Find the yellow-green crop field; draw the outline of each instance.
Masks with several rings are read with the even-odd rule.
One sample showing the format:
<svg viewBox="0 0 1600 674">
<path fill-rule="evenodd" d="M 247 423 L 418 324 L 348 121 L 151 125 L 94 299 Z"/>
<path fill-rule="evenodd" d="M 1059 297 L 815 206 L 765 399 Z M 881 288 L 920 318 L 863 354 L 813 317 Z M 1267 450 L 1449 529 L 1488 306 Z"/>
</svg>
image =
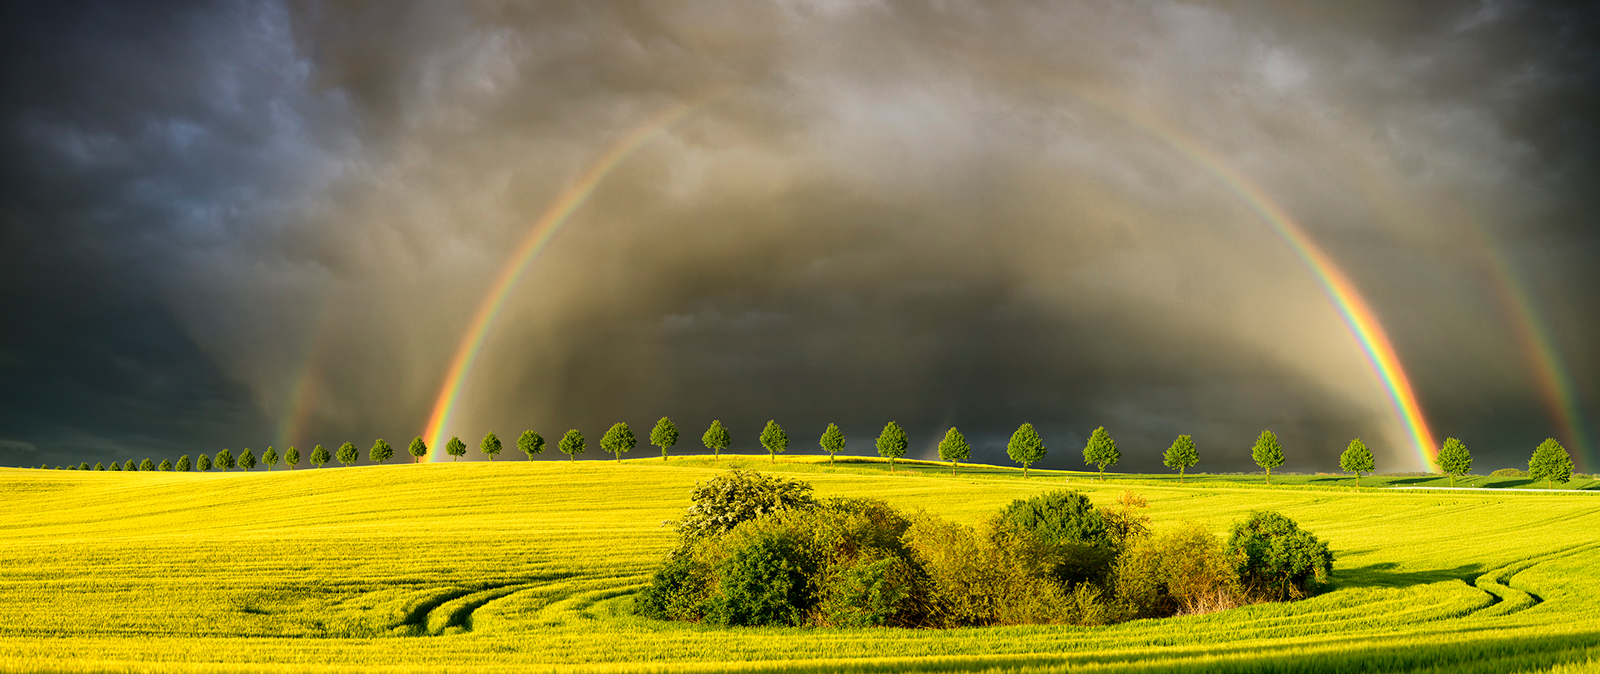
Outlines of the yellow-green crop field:
<svg viewBox="0 0 1600 674">
<path fill-rule="evenodd" d="M 1407 491 L 1209 481 L 1188 485 L 1150 480 L 1091 482 L 1081 473 L 971 469 L 953 478 L 943 469 L 854 463 L 831 468 L 812 459 L 656 459 L 623 461 L 450 463 L 222 474 L 0 470 L 0 670 L 33 672 L 436 671 L 865 671 L 1432 671 L 1445 672 L 1592 671 L 1600 661 L 1600 494 Z M 681 513 L 692 485 L 733 464 L 793 475 L 814 483 L 818 496 L 870 496 L 970 523 L 1016 498 L 1068 484 L 1107 504 L 1128 487 L 1148 497 L 1154 527 L 1196 520 L 1219 532 L 1251 509 L 1277 509 L 1331 544 L 1337 556 L 1334 590 L 1300 603 L 1255 605 L 1203 616 L 1138 621 L 1107 627 L 1034 626 L 950 630 L 717 628 L 645 620 L 631 614 L 632 597 L 675 541 L 661 523 Z"/>
</svg>

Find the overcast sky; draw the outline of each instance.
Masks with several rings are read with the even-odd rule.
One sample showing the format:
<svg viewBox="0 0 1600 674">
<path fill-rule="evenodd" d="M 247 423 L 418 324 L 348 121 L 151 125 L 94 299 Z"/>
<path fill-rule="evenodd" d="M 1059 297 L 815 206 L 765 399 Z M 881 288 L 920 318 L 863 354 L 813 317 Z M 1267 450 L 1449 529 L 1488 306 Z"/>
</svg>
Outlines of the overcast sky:
<svg viewBox="0 0 1600 674">
<path fill-rule="evenodd" d="M 1159 454 L 1180 432 L 1194 435 L 1204 471 L 1254 471 L 1248 447 L 1263 428 L 1281 435 L 1290 471 L 1332 471 L 1350 438 L 1373 445 L 1381 472 L 1423 468 L 1382 382 L 1311 268 L 1257 207 L 1270 202 L 1287 214 L 1357 287 L 1391 339 L 1433 435 L 1463 438 L 1483 471 L 1522 464 L 1541 439 L 1556 436 L 1592 471 L 1600 425 L 1600 138 L 1600 55 L 1595 11 L 1532 3 L 1116 2 L 740 2 L 603 3 L 387 2 L 6 3 L 0 33 L 0 465 L 37 465 L 340 443 L 404 445 L 423 432 L 469 320 L 536 219 L 624 137 L 679 106 L 688 110 L 621 158 L 527 268 L 489 330 L 446 430 L 473 445 L 489 430 L 508 441 L 530 427 L 553 439 L 573 427 L 596 439 L 615 420 L 642 435 L 663 414 L 679 422 L 687 450 L 714 417 L 732 429 L 735 451 L 756 452 L 761 424 L 775 418 L 806 453 L 831 420 L 862 455 L 887 420 L 900 422 L 921 458 L 953 424 L 975 442 L 975 460 L 1005 463 L 1003 442 L 1022 421 L 1036 424 L 1050 449 L 1044 468 L 1081 468 L 1084 439 L 1103 424 L 1120 444 L 1124 470 L 1160 470 Z"/>
</svg>

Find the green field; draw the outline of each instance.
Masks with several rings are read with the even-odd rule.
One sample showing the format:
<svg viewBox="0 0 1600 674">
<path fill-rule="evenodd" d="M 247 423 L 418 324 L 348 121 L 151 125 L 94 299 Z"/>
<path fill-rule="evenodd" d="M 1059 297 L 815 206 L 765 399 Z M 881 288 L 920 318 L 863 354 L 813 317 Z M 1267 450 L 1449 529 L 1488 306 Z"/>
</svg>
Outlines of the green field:
<svg viewBox="0 0 1600 674">
<path fill-rule="evenodd" d="M 126 473 L 0 469 L 6 506 L 0 521 L 0 669 L 7 671 L 886 671 L 1591 671 L 1600 653 L 1600 494 L 1352 489 L 1349 477 L 1290 476 L 1268 489 L 1258 476 L 1202 476 L 1183 486 L 1164 476 L 1115 477 L 1103 485 L 1074 473 L 970 467 L 952 479 L 946 468 L 902 464 L 892 476 L 881 463 L 822 464 L 813 458 L 655 459 L 625 461 L 445 463 L 250 473 Z M 660 523 L 681 513 L 692 485 L 734 464 L 785 473 L 814 483 L 818 496 L 871 496 L 969 523 L 1018 497 L 1069 484 L 1105 504 L 1129 487 L 1148 497 L 1155 528 L 1195 520 L 1220 533 L 1250 509 L 1279 509 L 1331 544 L 1337 555 L 1334 590 L 1303 602 L 1250 606 L 1205 616 L 1138 621 L 1100 628 L 1041 626 L 949 630 L 717 628 L 646 620 L 631 615 L 631 599 L 675 540 Z M 1367 485 L 1443 484 L 1431 478 L 1367 478 Z"/>
</svg>

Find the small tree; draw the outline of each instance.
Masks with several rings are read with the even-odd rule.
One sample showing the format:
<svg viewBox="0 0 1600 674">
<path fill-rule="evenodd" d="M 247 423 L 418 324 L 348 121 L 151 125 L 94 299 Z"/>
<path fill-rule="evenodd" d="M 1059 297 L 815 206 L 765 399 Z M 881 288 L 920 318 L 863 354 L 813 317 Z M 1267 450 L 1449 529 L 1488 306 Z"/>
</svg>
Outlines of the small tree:
<svg viewBox="0 0 1600 674">
<path fill-rule="evenodd" d="M 118 462 L 112 461 L 109 465 L 108 470 L 113 471 L 121 472 L 123 469 L 122 464 Z M 42 465 L 39 469 L 48 469 L 48 465 Z"/>
<path fill-rule="evenodd" d="M 1352 440 L 1345 451 L 1340 455 L 1340 464 L 1341 470 L 1354 473 L 1356 477 L 1356 485 L 1360 486 L 1360 477 L 1362 472 L 1372 472 L 1375 466 L 1374 458 L 1371 452 L 1361 439 L 1357 438 Z"/>
<path fill-rule="evenodd" d="M 279 456 L 273 447 L 269 446 L 262 456 L 262 462 L 266 465 L 269 472 L 279 461 Z"/>
<path fill-rule="evenodd" d="M 196 469 L 200 472 L 207 472 L 211 470 L 213 466 L 210 457 L 204 454 L 199 454 L 197 460 Z"/>
<path fill-rule="evenodd" d="M 156 464 L 150 459 L 146 457 L 139 465 L 139 470 L 146 472 L 151 472 L 156 470 Z"/>
<path fill-rule="evenodd" d="M 384 440 L 380 438 L 376 440 L 374 445 L 369 451 L 369 457 L 373 462 L 381 464 L 394 456 L 394 449 Z"/>
<path fill-rule="evenodd" d="M 488 457 L 490 461 L 503 450 L 501 442 L 493 432 L 489 432 L 480 443 L 480 451 Z"/>
<path fill-rule="evenodd" d="M 731 436 L 728 430 L 718 420 L 714 420 L 703 436 L 702 441 L 706 448 L 713 450 L 716 457 L 720 457 L 720 451 L 728 448 L 731 444 Z"/>
<path fill-rule="evenodd" d="M 534 460 L 534 456 L 543 452 L 545 448 L 545 440 L 537 433 L 531 430 L 526 430 L 519 437 L 517 441 L 517 446 L 519 450 L 525 453 L 530 461 Z"/>
<path fill-rule="evenodd" d="M 1099 480 L 1103 483 L 1105 467 L 1109 465 L 1116 465 L 1120 459 L 1120 453 L 1116 446 L 1114 441 L 1104 427 L 1097 427 L 1092 433 L 1083 452 L 1087 464 L 1098 466 Z"/>
<path fill-rule="evenodd" d="M 316 467 L 319 468 L 328 463 L 332 458 L 328 450 L 321 445 L 315 445 L 309 458 L 310 463 Z"/>
<path fill-rule="evenodd" d="M 408 449 L 408 453 L 414 457 L 414 463 L 420 463 L 421 458 L 427 455 L 428 451 L 428 447 L 421 437 L 417 436 L 411 442 Z"/>
<path fill-rule="evenodd" d="M 576 429 L 569 429 L 558 443 L 558 448 L 561 452 L 569 455 L 569 461 L 575 461 L 576 455 L 586 452 L 586 441 L 582 434 Z"/>
<path fill-rule="evenodd" d="M 760 444 L 769 451 L 771 462 L 775 463 L 776 453 L 785 452 L 789 441 L 785 433 L 774 420 L 769 420 L 759 437 Z"/>
<path fill-rule="evenodd" d="M 124 470 L 130 472 L 139 470 L 135 460 L 130 459 L 123 464 Z"/>
<path fill-rule="evenodd" d="M 346 467 L 359 461 L 359 450 L 352 442 L 344 442 L 338 449 L 336 453 L 336 459 Z"/>
<path fill-rule="evenodd" d="M 1534 480 L 1547 479 L 1547 488 L 1553 489 L 1553 482 L 1567 483 L 1571 480 L 1574 466 L 1571 456 L 1555 438 L 1548 438 L 1537 447 L 1529 461 L 1529 477 Z"/>
<path fill-rule="evenodd" d="M 161 471 L 170 472 L 173 470 L 173 466 L 170 460 L 164 459 L 157 468 Z"/>
<path fill-rule="evenodd" d="M 233 468 L 236 464 L 233 454 L 227 449 L 223 449 L 216 454 L 213 460 L 213 464 L 225 472 L 228 468 Z"/>
<path fill-rule="evenodd" d="M 1180 484 L 1183 484 L 1186 469 L 1192 467 L 1198 463 L 1198 456 L 1197 449 L 1190 435 L 1185 434 L 1179 436 L 1164 454 L 1163 461 L 1164 465 L 1170 469 L 1178 470 L 1180 474 Z"/>
<path fill-rule="evenodd" d="M 952 476 L 955 476 L 958 462 L 969 458 L 971 447 L 957 428 L 952 427 L 947 432 L 943 440 L 939 443 L 938 448 L 940 458 L 951 462 Z"/>
<path fill-rule="evenodd" d="M 1271 469 L 1280 466 L 1284 463 L 1284 456 L 1276 436 L 1269 430 L 1264 430 L 1252 448 L 1252 456 L 1256 464 L 1266 470 L 1266 483 L 1270 486 Z"/>
<path fill-rule="evenodd" d="M 239 467 L 247 471 L 254 467 L 257 463 L 256 458 L 253 454 L 250 449 L 246 448 L 238 458 L 237 462 Z"/>
<path fill-rule="evenodd" d="M 176 470 L 179 472 L 191 472 L 193 468 L 193 465 L 189 456 L 187 455 L 181 455 L 176 464 Z M 113 464 L 114 467 L 117 464 Z"/>
<path fill-rule="evenodd" d="M 1047 452 L 1047 448 L 1031 423 L 1023 423 L 1014 433 L 1007 444 L 1007 454 L 1010 459 L 1023 465 L 1025 480 L 1030 464 L 1043 459 Z"/>
<path fill-rule="evenodd" d="M 624 422 L 618 422 L 608 429 L 602 438 L 601 443 L 602 449 L 607 453 L 612 453 L 617 461 L 620 461 L 621 454 L 631 451 L 637 444 L 637 440 L 630 427 Z"/>
<path fill-rule="evenodd" d="M 93 470 L 100 471 L 106 471 L 104 464 L 101 462 L 97 462 L 93 468 Z"/>
<path fill-rule="evenodd" d="M 286 452 L 284 456 L 285 465 L 291 470 L 293 470 L 300 460 L 301 456 L 299 451 L 296 446 L 291 446 Z"/>
<path fill-rule="evenodd" d="M 904 456 L 908 447 L 908 439 L 902 428 L 898 426 L 896 422 L 892 421 L 887 423 L 876 442 L 878 453 L 889 460 L 891 473 L 894 471 L 894 464 L 896 459 Z"/>
<path fill-rule="evenodd" d="M 452 456 L 452 462 L 456 461 L 459 457 L 464 456 L 466 452 L 466 446 L 458 437 L 452 436 L 451 440 L 447 442 L 446 449 L 447 454 Z"/>
<path fill-rule="evenodd" d="M 834 463 L 836 453 L 843 450 L 846 444 L 845 438 L 837 425 L 833 423 L 829 423 L 819 441 L 821 446 L 830 456 L 830 464 Z"/>
<path fill-rule="evenodd" d="M 1435 458 L 1435 462 L 1443 472 L 1450 476 L 1450 486 L 1454 487 L 1456 478 L 1469 472 L 1473 462 L 1471 455 L 1466 446 L 1458 439 L 1451 437 L 1446 439 L 1439 453 Z"/>
<path fill-rule="evenodd" d="M 650 443 L 661 448 L 663 461 L 667 461 L 669 448 L 675 446 L 679 436 L 678 429 L 668 417 L 664 416 L 655 424 L 650 436 Z"/>
</svg>

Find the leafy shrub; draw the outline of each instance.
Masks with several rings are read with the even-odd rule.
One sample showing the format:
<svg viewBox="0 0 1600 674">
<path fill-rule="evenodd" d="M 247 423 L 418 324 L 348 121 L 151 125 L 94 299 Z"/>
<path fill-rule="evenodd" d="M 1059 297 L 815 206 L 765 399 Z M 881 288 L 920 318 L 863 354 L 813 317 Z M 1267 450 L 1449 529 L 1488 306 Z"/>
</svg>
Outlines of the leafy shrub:
<svg viewBox="0 0 1600 674">
<path fill-rule="evenodd" d="M 1012 535 L 1034 537 L 1054 562 L 1052 573 L 1062 584 L 1103 580 L 1109 571 L 1120 543 L 1102 511 L 1094 506 L 1082 492 L 1063 489 L 1012 502 L 999 512 L 999 527 Z"/>
<path fill-rule="evenodd" d="M 1015 535 L 997 516 L 978 529 L 926 515 L 916 518 L 905 538 L 932 581 L 930 625 L 944 627 L 1072 622 L 1073 604 L 1054 576 L 1055 559 L 1039 537 Z"/>
<path fill-rule="evenodd" d="M 1116 599 L 1130 616 L 1143 618 L 1206 613 L 1233 607 L 1243 602 L 1237 573 L 1232 560 L 1225 552 L 1221 540 L 1203 527 L 1191 523 L 1136 542 L 1118 560 L 1116 571 Z"/>
<path fill-rule="evenodd" d="M 1246 519 L 1233 525 L 1226 552 L 1233 557 L 1240 582 L 1246 593 L 1270 601 L 1297 599 L 1313 594 L 1320 586 L 1328 582 L 1334 557 L 1327 544 L 1308 532 L 1301 530 L 1293 520 L 1279 513 L 1268 511 L 1255 511 Z"/>
<path fill-rule="evenodd" d="M 1527 477 L 1527 472 L 1516 468 L 1506 468 L 1493 471 L 1490 475 L 1493 477 Z"/>
<path fill-rule="evenodd" d="M 671 523 L 686 541 L 727 532 L 739 524 L 763 514 L 773 513 L 790 508 L 804 508 L 816 505 L 811 486 L 807 483 L 735 469 L 696 486 L 691 495 L 691 504 L 681 521 Z"/>
</svg>

